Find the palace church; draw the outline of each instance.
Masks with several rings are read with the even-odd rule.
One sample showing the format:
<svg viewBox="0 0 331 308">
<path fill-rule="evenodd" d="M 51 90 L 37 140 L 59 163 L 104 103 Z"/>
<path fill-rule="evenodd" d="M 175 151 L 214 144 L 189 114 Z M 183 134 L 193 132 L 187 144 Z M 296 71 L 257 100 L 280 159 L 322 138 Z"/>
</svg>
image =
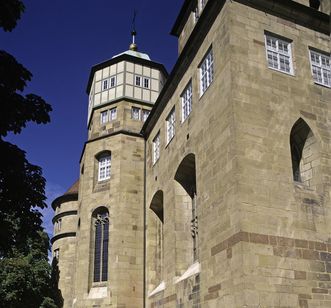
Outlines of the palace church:
<svg viewBox="0 0 331 308">
<path fill-rule="evenodd" d="M 178 38 L 178 60 L 169 74 L 163 65 L 154 61 L 133 42 L 128 50 L 92 67 L 87 84 L 88 103 L 87 138 L 81 155 L 79 180 L 64 194 L 51 203 L 55 211 L 52 253 L 57 260 L 60 273 L 59 284 L 65 308 L 105 307 L 122 308 L 238 308 L 277 307 L 324 308 L 331 307 L 331 117 L 330 0 L 185 0 L 170 33 Z"/>
</svg>

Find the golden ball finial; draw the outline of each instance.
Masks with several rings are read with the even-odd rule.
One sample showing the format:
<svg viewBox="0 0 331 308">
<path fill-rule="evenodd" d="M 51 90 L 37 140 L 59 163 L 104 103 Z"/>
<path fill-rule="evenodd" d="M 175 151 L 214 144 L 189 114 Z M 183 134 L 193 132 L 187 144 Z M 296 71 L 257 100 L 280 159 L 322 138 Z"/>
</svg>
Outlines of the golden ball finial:
<svg viewBox="0 0 331 308">
<path fill-rule="evenodd" d="M 130 43 L 129 49 L 133 51 L 137 51 L 138 50 L 138 46 L 134 43 L 132 43 L 131 45 Z"/>
</svg>

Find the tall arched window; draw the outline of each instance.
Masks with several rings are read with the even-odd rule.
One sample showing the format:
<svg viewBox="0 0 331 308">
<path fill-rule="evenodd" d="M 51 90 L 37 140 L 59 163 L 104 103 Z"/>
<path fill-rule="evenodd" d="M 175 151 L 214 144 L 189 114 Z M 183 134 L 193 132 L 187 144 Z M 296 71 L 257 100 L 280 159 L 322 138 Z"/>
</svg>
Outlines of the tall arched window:
<svg viewBox="0 0 331 308">
<path fill-rule="evenodd" d="M 291 132 L 290 141 L 292 164 L 293 178 L 295 182 L 300 182 L 309 187 L 313 187 L 316 186 L 316 180 L 317 168 L 319 164 L 318 143 L 312 131 L 306 122 L 300 117 L 293 126 Z"/>
<path fill-rule="evenodd" d="M 94 263 L 93 282 L 99 282 L 108 280 L 108 254 L 109 232 L 109 216 L 107 208 L 101 208 L 96 210 L 93 216 L 94 220 L 95 235 L 94 250 Z"/>
</svg>

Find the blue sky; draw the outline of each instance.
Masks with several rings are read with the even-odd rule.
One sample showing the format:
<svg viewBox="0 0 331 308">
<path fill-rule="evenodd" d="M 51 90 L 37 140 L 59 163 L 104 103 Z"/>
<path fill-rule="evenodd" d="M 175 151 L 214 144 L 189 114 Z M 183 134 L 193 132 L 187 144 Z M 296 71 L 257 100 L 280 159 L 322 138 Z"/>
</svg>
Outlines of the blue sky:
<svg viewBox="0 0 331 308">
<path fill-rule="evenodd" d="M 25 0 L 26 10 L 17 26 L 12 32 L 6 33 L 0 30 L 0 48 L 10 53 L 32 73 L 33 77 L 25 92 L 38 94 L 52 105 L 51 123 L 44 125 L 29 124 L 20 135 L 10 135 L 7 139 L 26 151 L 29 161 L 43 168 L 43 174 L 47 181 L 46 192 L 49 204 L 56 197 L 64 192 L 75 182 L 79 175 L 79 159 L 87 134 L 86 122 L 87 112 L 87 96 L 85 92 L 91 66 L 104 61 L 121 52 L 127 50 L 131 40 L 130 34 L 133 9 L 137 10 L 136 27 L 138 33 L 136 41 L 140 51 L 148 53 L 152 60 L 164 64 L 170 73 L 177 57 L 177 39 L 169 34 L 182 4 L 184 0 L 124 0 L 120 1 L 102 0 L 65 1 Z M 50 206 L 44 213 L 44 224 L 48 233 L 52 233 L 51 218 L 53 214 Z"/>
</svg>

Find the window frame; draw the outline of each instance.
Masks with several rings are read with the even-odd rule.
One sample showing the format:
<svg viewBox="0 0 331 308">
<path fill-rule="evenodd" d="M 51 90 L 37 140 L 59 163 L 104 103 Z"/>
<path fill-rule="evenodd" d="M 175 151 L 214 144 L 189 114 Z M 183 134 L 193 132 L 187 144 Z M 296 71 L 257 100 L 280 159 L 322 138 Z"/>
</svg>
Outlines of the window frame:
<svg viewBox="0 0 331 308">
<path fill-rule="evenodd" d="M 146 121 L 150 113 L 150 110 L 146 109 L 142 109 L 141 115 L 142 119 L 141 119 L 144 123 Z M 147 115 L 145 118 L 146 113 Z"/>
<path fill-rule="evenodd" d="M 101 125 L 105 124 L 109 122 L 109 117 L 108 110 L 103 110 L 105 111 L 101 111 L 100 114 L 100 123 Z"/>
<path fill-rule="evenodd" d="M 315 84 L 321 85 L 326 87 L 331 88 L 331 55 L 325 52 L 317 50 L 313 48 L 309 48 L 309 53 L 310 67 L 313 80 Z M 316 67 L 320 69 L 321 75 L 320 75 L 322 80 L 321 82 L 315 79 L 314 76 L 314 72 L 313 67 Z M 320 63 L 319 64 L 315 63 L 313 65 L 312 57 L 312 53 L 316 55 L 318 55 Z M 329 63 L 329 67 L 324 67 L 322 61 L 322 57 L 323 57 L 327 58 Z M 328 84 L 324 82 L 325 77 L 323 73 L 325 69 L 327 75 L 326 79 L 328 80 Z"/>
<path fill-rule="evenodd" d="M 98 158 L 98 182 L 109 180 L 111 176 L 111 154 L 109 153 L 110 154 L 105 154 L 99 157 Z M 103 174 L 104 172 L 104 176 Z"/>
<path fill-rule="evenodd" d="M 132 106 L 131 109 L 131 119 L 136 121 L 140 121 L 141 113 L 141 108 L 134 106 Z M 136 118 L 132 115 L 134 115 L 134 110 L 137 110 L 138 112 L 138 117 Z"/>
<path fill-rule="evenodd" d="M 109 111 L 109 121 L 113 121 L 117 119 L 117 107 L 113 107 L 115 108 L 111 108 Z"/>
<path fill-rule="evenodd" d="M 108 261 L 109 253 L 109 212 L 104 208 L 99 209 L 93 216 L 94 240 L 93 263 L 93 283 L 96 284 L 108 281 L 108 273 L 109 265 Z"/>
<path fill-rule="evenodd" d="M 158 132 L 153 139 L 152 144 L 152 151 L 153 165 L 157 164 L 156 163 L 160 158 L 160 149 L 161 145 L 160 138 L 160 131 L 158 131 Z"/>
<path fill-rule="evenodd" d="M 143 77 L 143 88 L 146 89 L 150 89 L 150 78 L 146 77 Z M 146 80 L 147 82 L 147 87 L 146 84 Z"/>
<path fill-rule="evenodd" d="M 166 119 L 166 135 L 167 145 L 169 144 L 174 137 L 175 135 L 176 116 L 175 113 L 175 106 L 174 106 L 169 113 Z"/>
<path fill-rule="evenodd" d="M 199 71 L 200 92 L 200 97 L 204 96 L 203 95 L 214 81 L 214 70 L 215 72 L 214 63 L 214 58 L 212 46 L 207 50 L 207 51 L 204 56 L 198 67 Z"/>
<path fill-rule="evenodd" d="M 289 75 L 293 76 L 294 74 L 293 58 L 292 45 L 293 41 L 292 40 L 287 38 L 281 37 L 275 34 L 267 32 L 264 33 L 265 44 L 265 48 L 267 67 L 270 69 Z M 281 66 L 280 55 L 284 57 L 288 57 L 289 59 L 289 71 L 288 71 L 281 69 Z M 277 68 L 270 65 L 269 58 L 268 59 L 269 52 L 277 55 L 276 59 L 277 61 Z M 268 38 L 270 38 L 276 40 L 276 46 L 275 48 L 268 46 Z M 286 44 L 288 52 L 283 51 L 279 50 L 279 44 L 280 42 L 284 44 Z"/>
<path fill-rule="evenodd" d="M 113 75 L 109 77 L 101 80 L 101 92 L 105 91 L 112 88 L 116 87 L 117 83 L 117 78 L 116 78 L 117 76 L 115 75 Z M 105 85 L 106 82 L 106 87 Z"/>
<path fill-rule="evenodd" d="M 193 105 L 193 97 L 192 80 L 190 80 L 188 84 L 187 84 L 180 97 L 181 101 L 181 123 L 184 123 L 187 118 L 188 118 L 192 111 Z"/>
</svg>

